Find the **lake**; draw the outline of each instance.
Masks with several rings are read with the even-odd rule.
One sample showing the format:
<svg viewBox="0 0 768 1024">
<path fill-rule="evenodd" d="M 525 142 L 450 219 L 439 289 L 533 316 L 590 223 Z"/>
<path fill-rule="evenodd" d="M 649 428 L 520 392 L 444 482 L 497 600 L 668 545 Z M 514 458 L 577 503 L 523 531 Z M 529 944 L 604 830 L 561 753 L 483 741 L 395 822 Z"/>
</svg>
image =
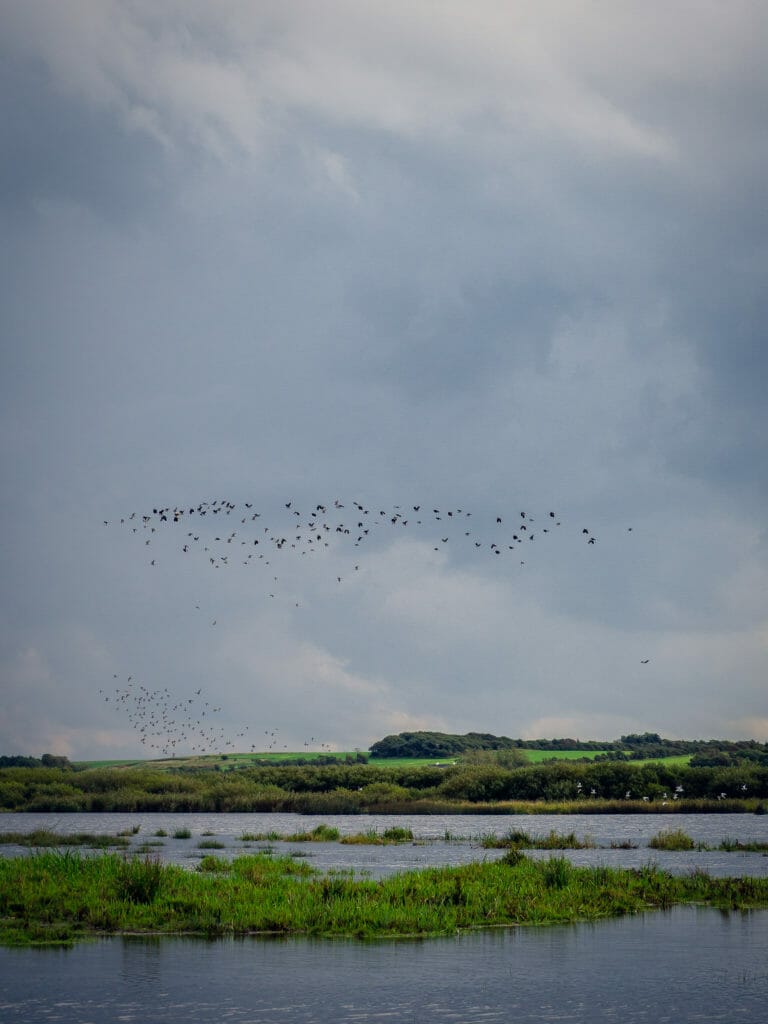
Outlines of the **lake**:
<svg viewBox="0 0 768 1024">
<path fill-rule="evenodd" d="M 235 941 L 109 939 L 62 950 L 0 950 L 0 1017 L 5 1024 L 112 1024 L 119 1022 L 270 1024 L 332 1024 L 473 1022 L 615 1022 L 619 1024 L 705 1022 L 764 1024 L 768 1002 L 768 912 L 728 913 L 687 907 L 591 924 L 513 929 L 421 941 L 375 942 L 246 939 Z"/>
</svg>

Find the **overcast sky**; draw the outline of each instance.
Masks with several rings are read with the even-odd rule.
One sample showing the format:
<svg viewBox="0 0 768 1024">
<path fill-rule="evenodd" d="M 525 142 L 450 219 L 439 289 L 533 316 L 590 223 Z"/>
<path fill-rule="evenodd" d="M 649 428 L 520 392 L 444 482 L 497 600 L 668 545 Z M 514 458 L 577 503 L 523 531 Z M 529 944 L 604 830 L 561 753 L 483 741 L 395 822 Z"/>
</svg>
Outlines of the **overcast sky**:
<svg viewBox="0 0 768 1024">
<path fill-rule="evenodd" d="M 427 2 L 157 0 L 0 0 L 0 260 L 3 605 L 0 616 L 0 753 L 63 753 L 75 758 L 153 756 L 114 693 L 129 683 L 196 703 L 236 749 L 283 747 L 352 749 L 405 729 L 610 739 L 645 729 L 676 737 L 768 738 L 767 486 L 768 162 L 768 8 L 762 0 Z M 275 547 L 262 525 L 282 536 L 320 504 L 328 507 L 328 547 Z M 225 500 L 237 507 L 226 514 L 132 530 L 144 512 Z M 357 502 L 383 522 L 356 548 Z M 535 540 L 511 541 L 526 511 Z"/>
</svg>

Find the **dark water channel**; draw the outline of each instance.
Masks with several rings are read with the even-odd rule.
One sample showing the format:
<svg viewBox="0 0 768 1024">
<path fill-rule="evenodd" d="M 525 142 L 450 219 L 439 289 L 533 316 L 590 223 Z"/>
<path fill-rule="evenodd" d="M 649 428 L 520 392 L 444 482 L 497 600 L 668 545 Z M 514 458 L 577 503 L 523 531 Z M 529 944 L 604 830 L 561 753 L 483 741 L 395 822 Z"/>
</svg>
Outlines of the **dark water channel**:
<svg viewBox="0 0 768 1024">
<path fill-rule="evenodd" d="M 117 1022 L 300 1024 L 475 1022 L 615 1022 L 619 1024 L 705 1022 L 764 1024 L 768 1016 L 768 911 L 722 914 L 711 909 L 679 908 L 586 925 L 515 929 L 426 941 L 374 942 L 251 939 L 232 941 L 110 939 L 65 950 L 0 950 L 0 1019 L 5 1024 L 113 1024 Z"/>
</svg>

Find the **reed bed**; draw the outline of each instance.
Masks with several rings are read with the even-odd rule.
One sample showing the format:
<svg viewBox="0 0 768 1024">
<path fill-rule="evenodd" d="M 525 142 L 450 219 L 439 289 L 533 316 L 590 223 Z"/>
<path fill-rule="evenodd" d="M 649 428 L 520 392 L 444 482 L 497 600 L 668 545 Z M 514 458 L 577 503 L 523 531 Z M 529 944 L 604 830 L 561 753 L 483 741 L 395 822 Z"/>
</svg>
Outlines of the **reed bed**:
<svg viewBox="0 0 768 1024">
<path fill-rule="evenodd" d="M 743 842 L 736 839 L 728 838 L 724 838 L 716 848 L 717 850 L 725 852 L 757 852 L 768 853 L 768 842 L 753 840 Z"/>
<path fill-rule="evenodd" d="M 503 836 L 487 835 L 482 838 L 481 843 L 484 848 L 491 849 L 548 849 L 552 850 L 579 849 L 590 849 L 597 848 L 596 842 L 589 836 L 579 839 L 573 831 L 566 834 L 562 834 L 552 830 L 545 835 L 538 836 L 530 834 L 523 830 L 513 829 Z"/>
<path fill-rule="evenodd" d="M 674 877 L 652 865 L 636 870 L 575 867 L 560 856 L 536 863 L 514 849 L 502 861 L 408 872 L 377 881 L 345 875 L 326 876 L 289 857 L 250 855 L 227 861 L 207 857 L 195 872 L 151 858 L 128 860 L 113 852 L 89 857 L 70 851 L 44 851 L 31 856 L 0 860 L 0 942 L 6 945 L 66 943 L 101 934 L 178 934 L 208 936 L 268 934 L 373 938 L 448 935 L 466 929 L 590 920 L 690 902 L 706 903 L 725 908 L 768 907 L 768 879 L 714 879 L 699 871 L 688 877 Z"/>
<path fill-rule="evenodd" d="M 681 829 L 673 829 L 658 832 L 650 839 L 648 844 L 650 848 L 669 851 L 688 851 L 692 850 L 703 851 L 736 852 L 768 852 L 768 842 L 754 840 L 742 841 L 730 838 L 725 838 L 718 844 L 713 846 L 700 841 L 696 841 Z"/>
<path fill-rule="evenodd" d="M 374 829 L 341 837 L 339 843 L 349 845 L 391 845 L 414 841 L 413 831 L 409 828 L 401 827 L 392 827 L 380 833 Z"/>
<path fill-rule="evenodd" d="M 16 845 L 33 848 L 66 847 L 78 846 L 99 849 L 114 847 L 126 847 L 130 845 L 129 840 L 124 834 L 112 835 L 88 833 L 78 833 L 66 834 L 44 829 L 39 829 L 28 832 L 8 832 L 0 833 L 0 844 L 9 845 Z"/>
</svg>

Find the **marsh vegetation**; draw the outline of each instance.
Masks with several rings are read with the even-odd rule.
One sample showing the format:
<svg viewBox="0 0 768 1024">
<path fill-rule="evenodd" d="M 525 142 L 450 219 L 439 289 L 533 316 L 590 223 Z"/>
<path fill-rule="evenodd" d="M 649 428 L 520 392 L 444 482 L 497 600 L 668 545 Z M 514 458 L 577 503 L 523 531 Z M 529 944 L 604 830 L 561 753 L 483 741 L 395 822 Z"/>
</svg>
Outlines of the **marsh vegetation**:
<svg viewBox="0 0 768 1024">
<path fill-rule="evenodd" d="M 464 929 L 588 920 L 692 902 L 727 908 L 768 907 L 768 879 L 714 879 L 702 872 L 678 878 L 650 865 L 638 870 L 575 867 L 561 856 L 532 862 L 518 848 L 502 861 L 407 872 L 376 881 L 344 874 L 324 875 L 292 857 L 252 855 L 226 860 L 207 857 L 194 872 L 151 857 L 129 860 L 117 854 L 83 857 L 76 851 L 44 851 L 33 856 L 0 860 L 0 939 L 4 944 L 67 943 L 96 934 L 189 934 L 213 936 L 261 933 L 372 937 L 452 934 Z"/>
<path fill-rule="evenodd" d="M 57 847 L 87 847 L 97 849 L 115 847 L 126 847 L 130 845 L 128 838 L 122 835 L 113 836 L 104 834 L 84 833 L 61 833 L 46 829 L 38 829 L 28 832 L 0 832 L 0 845 L 15 845 L 34 848 Z"/>
</svg>

